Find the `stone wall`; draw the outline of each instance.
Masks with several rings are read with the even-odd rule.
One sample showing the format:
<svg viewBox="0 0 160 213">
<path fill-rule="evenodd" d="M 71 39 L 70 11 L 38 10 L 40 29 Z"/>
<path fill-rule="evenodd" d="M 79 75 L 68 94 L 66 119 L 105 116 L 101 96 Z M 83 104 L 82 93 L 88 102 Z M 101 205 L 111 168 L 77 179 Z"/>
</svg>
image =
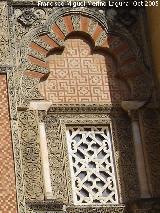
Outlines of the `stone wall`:
<svg viewBox="0 0 160 213">
<path fill-rule="evenodd" d="M 13 154 L 11 138 L 10 121 L 8 103 L 7 84 L 6 75 L 0 75 L 0 128 L 1 126 L 0 135 L 0 212 L 3 213 L 17 213 L 16 196 L 15 176 L 14 169 L 14 165 Z"/>
</svg>

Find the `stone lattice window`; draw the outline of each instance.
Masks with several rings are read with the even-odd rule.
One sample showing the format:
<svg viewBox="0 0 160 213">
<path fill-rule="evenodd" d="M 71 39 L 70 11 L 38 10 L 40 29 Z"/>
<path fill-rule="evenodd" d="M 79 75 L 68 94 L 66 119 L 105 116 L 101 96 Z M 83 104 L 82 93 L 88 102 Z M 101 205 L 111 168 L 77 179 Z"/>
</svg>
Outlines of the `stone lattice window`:
<svg viewBox="0 0 160 213">
<path fill-rule="evenodd" d="M 118 195 L 116 183 L 114 164 L 112 148 L 111 137 L 109 126 L 106 127 L 102 126 L 83 126 L 73 127 L 69 126 L 71 127 L 67 127 L 67 138 L 69 157 L 71 173 L 73 194 L 74 205 L 95 205 L 99 204 L 103 205 L 108 204 L 118 204 Z"/>
</svg>

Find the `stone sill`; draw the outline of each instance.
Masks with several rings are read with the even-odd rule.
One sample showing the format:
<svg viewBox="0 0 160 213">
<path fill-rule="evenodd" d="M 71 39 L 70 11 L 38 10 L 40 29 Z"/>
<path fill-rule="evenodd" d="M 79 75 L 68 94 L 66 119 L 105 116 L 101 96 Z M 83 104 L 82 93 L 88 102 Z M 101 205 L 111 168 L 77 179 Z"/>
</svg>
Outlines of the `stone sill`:
<svg viewBox="0 0 160 213">
<path fill-rule="evenodd" d="M 61 211 L 63 210 L 64 204 L 55 200 L 37 201 L 39 200 L 28 200 L 30 201 L 26 201 L 26 203 L 31 209 L 36 210 L 48 210 Z"/>
<path fill-rule="evenodd" d="M 125 211 L 125 205 L 117 204 L 119 205 L 111 205 L 113 204 L 107 205 L 102 205 L 97 206 L 93 205 L 87 206 L 88 205 L 84 206 L 68 205 L 68 206 L 63 203 L 53 200 L 44 201 L 32 200 L 28 200 L 30 201 L 26 201 L 27 206 L 33 210 L 37 210 L 44 211 L 48 210 L 49 211 L 56 211 L 69 212 L 73 212 L 77 213 L 79 212 L 88 213 L 88 211 L 91 213 L 95 213 L 100 211 L 102 212 L 113 213 L 124 213 Z"/>
<path fill-rule="evenodd" d="M 99 206 L 101 205 L 97 206 L 99 205 L 95 206 L 67 206 L 66 210 L 68 211 L 66 212 L 73 212 L 73 209 L 75 213 L 81 212 L 85 213 L 89 213 L 87 212 L 91 213 L 102 212 L 107 213 L 105 212 L 110 213 L 124 213 L 125 211 L 125 205 L 121 205 L 120 204 L 116 205 L 105 205 Z"/>
</svg>

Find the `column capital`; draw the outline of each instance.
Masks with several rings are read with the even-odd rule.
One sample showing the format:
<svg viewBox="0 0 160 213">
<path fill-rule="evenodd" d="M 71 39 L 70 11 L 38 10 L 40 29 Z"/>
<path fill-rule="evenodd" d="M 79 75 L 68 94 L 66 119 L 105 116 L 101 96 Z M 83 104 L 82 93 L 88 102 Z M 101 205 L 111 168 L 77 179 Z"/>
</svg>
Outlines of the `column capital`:
<svg viewBox="0 0 160 213">
<path fill-rule="evenodd" d="M 146 102 L 147 101 L 138 101 L 134 100 L 136 101 L 123 101 L 121 102 L 121 106 L 124 110 L 128 112 L 129 111 L 133 111 L 137 110 L 142 107 L 143 107 Z"/>
<path fill-rule="evenodd" d="M 29 110 L 33 110 L 37 111 L 38 117 L 39 122 L 44 122 L 45 117 L 46 113 L 51 106 L 52 105 L 52 101 L 40 100 L 35 101 L 37 100 L 33 101 L 31 101 L 29 105 Z"/>
<path fill-rule="evenodd" d="M 137 120 L 138 122 L 138 110 L 142 107 L 144 106 L 145 102 L 146 101 L 122 101 L 121 103 L 121 107 L 126 111 L 131 118 L 133 120 Z"/>
<path fill-rule="evenodd" d="M 45 111 L 49 111 L 48 110 L 51 106 L 52 105 L 52 101 L 40 100 L 35 101 L 37 100 L 33 101 L 31 101 L 29 105 L 29 110 Z"/>
<path fill-rule="evenodd" d="M 129 116 L 131 117 L 131 121 L 133 137 L 135 152 L 136 162 L 138 174 L 140 189 L 140 193 L 142 198 L 149 198 L 150 196 L 149 188 L 148 183 L 147 175 L 146 170 L 145 159 L 144 155 L 142 142 L 140 129 L 139 124 L 139 109 L 144 106 L 145 102 L 141 101 L 123 101 L 121 104 L 122 108 L 126 111 L 127 111 Z"/>
</svg>

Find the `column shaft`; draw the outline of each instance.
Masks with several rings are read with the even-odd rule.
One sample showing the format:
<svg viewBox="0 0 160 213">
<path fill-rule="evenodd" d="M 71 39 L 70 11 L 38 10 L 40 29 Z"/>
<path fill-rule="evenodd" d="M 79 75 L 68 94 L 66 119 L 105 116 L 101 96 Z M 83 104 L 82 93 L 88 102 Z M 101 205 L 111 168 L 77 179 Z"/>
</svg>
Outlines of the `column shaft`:
<svg viewBox="0 0 160 213">
<path fill-rule="evenodd" d="M 45 128 L 45 124 L 43 122 L 39 122 L 39 128 L 40 144 L 40 149 L 41 155 L 42 167 L 43 179 L 44 185 L 45 199 L 53 199 L 53 196 L 51 182 L 50 172 L 48 156 L 48 152 L 46 136 Z"/>
<path fill-rule="evenodd" d="M 141 198 L 148 198 L 150 197 L 149 188 L 147 180 L 147 175 L 145 167 L 145 161 L 144 156 L 142 143 L 141 138 L 139 125 L 138 121 L 132 120 L 132 127 L 134 143 L 136 159 L 137 168 L 138 172 L 139 182 L 140 186 Z"/>
</svg>

